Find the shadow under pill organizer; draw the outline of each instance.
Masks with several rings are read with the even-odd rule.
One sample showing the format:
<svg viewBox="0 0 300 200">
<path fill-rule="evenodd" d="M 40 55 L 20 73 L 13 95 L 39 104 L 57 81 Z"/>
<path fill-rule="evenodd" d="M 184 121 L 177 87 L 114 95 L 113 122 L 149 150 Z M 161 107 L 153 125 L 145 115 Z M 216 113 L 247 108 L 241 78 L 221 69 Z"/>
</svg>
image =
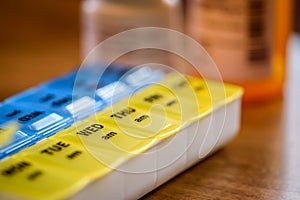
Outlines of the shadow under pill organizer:
<svg viewBox="0 0 300 200">
<path fill-rule="evenodd" d="M 93 71 L 97 68 L 80 71 L 80 75 L 75 71 L 9 98 L 2 103 L 0 109 L 0 137 L 6 131 L 8 135 L 12 133 L 10 143 L 0 147 L 0 197 L 14 199 L 132 199 L 139 198 L 217 150 L 233 138 L 239 130 L 240 120 L 240 104 L 243 91 L 240 87 L 183 75 L 174 73 L 168 73 L 147 67 L 131 70 L 118 66 L 110 66 L 103 74 L 99 80 Z M 17 132 L 9 131 L 10 127 L 15 129 L 18 125 Z"/>
</svg>

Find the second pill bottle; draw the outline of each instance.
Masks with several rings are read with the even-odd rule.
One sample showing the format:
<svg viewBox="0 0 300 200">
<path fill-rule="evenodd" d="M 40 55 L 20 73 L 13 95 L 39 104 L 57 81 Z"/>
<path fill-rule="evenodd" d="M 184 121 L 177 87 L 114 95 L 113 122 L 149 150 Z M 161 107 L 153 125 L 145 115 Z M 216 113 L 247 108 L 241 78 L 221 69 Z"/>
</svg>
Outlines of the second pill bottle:
<svg viewBox="0 0 300 200">
<path fill-rule="evenodd" d="M 182 19 L 181 0 L 84 0 L 81 7 L 82 9 L 82 55 L 84 59 L 87 56 L 89 52 L 101 42 L 108 38 L 124 31 L 136 28 L 149 27 L 154 27 L 167 28 L 180 31 L 182 28 Z M 132 65 L 134 66 L 147 63 L 158 63 L 168 65 L 170 65 L 170 55 L 166 52 L 150 49 L 144 49 L 129 53 L 117 59 L 116 62 L 123 64 Z M 106 53 L 113 53 L 113 49 L 120 48 L 123 46 L 131 46 L 130 42 L 138 42 L 136 37 L 130 38 L 121 44 L 112 44 L 111 49 L 107 48 Z M 151 37 L 151 33 L 149 33 L 149 41 Z M 117 45 L 117 48 L 112 46 Z"/>
</svg>

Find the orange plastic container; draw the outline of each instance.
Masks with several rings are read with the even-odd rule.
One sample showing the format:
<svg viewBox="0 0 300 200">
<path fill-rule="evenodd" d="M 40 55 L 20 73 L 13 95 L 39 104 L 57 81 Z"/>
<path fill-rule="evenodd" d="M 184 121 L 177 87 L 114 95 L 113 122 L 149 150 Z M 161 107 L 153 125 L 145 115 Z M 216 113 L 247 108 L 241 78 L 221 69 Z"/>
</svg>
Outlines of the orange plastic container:
<svg viewBox="0 0 300 200">
<path fill-rule="evenodd" d="M 229 0 L 221 2 L 220 1 L 198 0 L 189 0 L 187 10 L 187 33 L 201 44 L 208 52 L 216 63 L 222 75 L 224 81 L 234 83 L 243 86 L 245 90 L 243 98 L 244 102 L 263 102 L 282 97 L 282 93 L 284 85 L 286 66 L 286 47 L 292 25 L 292 0 L 253 0 L 239 1 Z"/>
<path fill-rule="evenodd" d="M 286 72 L 286 52 L 288 39 L 292 28 L 292 11 L 291 0 L 276 0 L 275 15 L 275 29 L 274 48 L 272 56 L 272 63 L 273 71 L 270 77 L 260 80 L 245 82 L 237 83 L 245 87 L 244 101 L 249 102 L 253 102 L 266 101 L 282 97 L 282 93 L 284 85 L 285 78 Z"/>
</svg>

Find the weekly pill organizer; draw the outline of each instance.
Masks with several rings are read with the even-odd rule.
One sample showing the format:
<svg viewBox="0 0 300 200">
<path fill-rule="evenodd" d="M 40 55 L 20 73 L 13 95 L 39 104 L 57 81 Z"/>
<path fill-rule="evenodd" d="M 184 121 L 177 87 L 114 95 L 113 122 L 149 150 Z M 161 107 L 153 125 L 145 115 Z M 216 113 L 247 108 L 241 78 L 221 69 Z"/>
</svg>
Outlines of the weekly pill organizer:
<svg viewBox="0 0 300 200">
<path fill-rule="evenodd" d="M 81 70 L 79 77 L 77 70 L 10 97 L 0 104 L 0 199 L 134 199 L 139 198 L 191 166 L 218 149 L 234 137 L 239 128 L 240 118 L 240 104 L 243 91 L 240 87 L 173 73 L 167 73 L 160 70 L 147 67 L 143 67 L 131 70 L 121 66 L 110 66 L 104 72 L 99 80 L 91 78 L 95 73 L 91 69 Z"/>
</svg>

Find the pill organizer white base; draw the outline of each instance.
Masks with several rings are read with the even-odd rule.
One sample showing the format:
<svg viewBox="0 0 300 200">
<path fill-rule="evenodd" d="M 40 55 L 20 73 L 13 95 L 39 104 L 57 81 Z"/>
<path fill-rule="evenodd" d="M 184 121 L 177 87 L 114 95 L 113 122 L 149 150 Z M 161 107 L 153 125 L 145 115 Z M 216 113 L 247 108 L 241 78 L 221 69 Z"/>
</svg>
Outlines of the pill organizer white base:
<svg viewBox="0 0 300 200">
<path fill-rule="evenodd" d="M 180 173 L 194 165 L 229 142 L 238 132 L 240 124 L 240 111 L 241 99 L 239 98 L 231 103 L 216 109 L 209 115 L 205 117 L 198 122 L 195 122 L 170 138 L 163 140 L 146 152 L 131 159 L 117 169 L 105 176 L 89 184 L 82 190 L 70 198 L 72 200 L 95 199 L 136 199 L 141 197 L 174 177 Z"/>
</svg>

